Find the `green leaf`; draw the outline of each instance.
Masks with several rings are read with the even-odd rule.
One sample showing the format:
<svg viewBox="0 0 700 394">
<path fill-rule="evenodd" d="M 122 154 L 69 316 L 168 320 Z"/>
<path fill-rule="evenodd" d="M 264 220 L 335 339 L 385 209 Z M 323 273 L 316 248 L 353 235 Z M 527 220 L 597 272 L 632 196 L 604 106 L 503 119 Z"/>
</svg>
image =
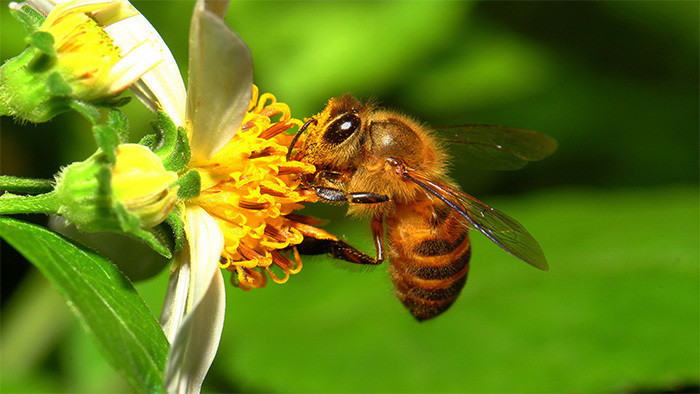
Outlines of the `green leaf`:
<svg viewBox="0 0 700 394">
<path fill-rule="evenodd" d="M 137 391 L 152 392 L 162 390 L 164 368 L 169 345 L 157 321 L 129 280 L 110 262 L 93 252 L 75 245 L 55 234 L 37 226 L 8 218 L 0 218 L 0 236 L 36 265 L 63 297 L 101 349 L 104 356 Z"/>
</svg>

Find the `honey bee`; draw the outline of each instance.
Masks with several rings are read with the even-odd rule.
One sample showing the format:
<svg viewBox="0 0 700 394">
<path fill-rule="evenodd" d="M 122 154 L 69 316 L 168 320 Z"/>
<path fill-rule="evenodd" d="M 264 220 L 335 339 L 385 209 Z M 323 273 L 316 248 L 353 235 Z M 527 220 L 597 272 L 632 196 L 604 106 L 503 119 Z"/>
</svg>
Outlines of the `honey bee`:
<svg viewBox="0 0 700 394">
<path fill-rule="evenodd" d="M 515 220 L 465 193 L 449 179 L 447 172 L 449 158 L 445 148 L 445 142 L 460 144 L 464 149 L 459 152 L 489 169 L 519 169 L 529 162 L 543 159 L 556 151 L 557 143 L 552 138 L 533 131 L 502 126 L 472 125 L 446 128 L 439 131 L 429 129 L 406 116 L 360 101 L 349 95 L 330 100 L 324 110 L 307 121 L 290 145 L 287 158 L 313 164 L 317 172 L 302 178 L 302 183 L 322 200 L 349 203 L 349 213 L 370 216 L 377 257 L 371 257 L 343 241 L 335 239 L 305 239 L 298 249 L 303 254 L 329 254 L 336 258 L 359 264 L 376 265 L 389 258 L 391 276 L 398 298 L 418 321 L 422 321 L 439 315 L 449 308 L 459 295 L 466 282 L 472 247 L 467 233 L 470 228 L 478 230 L 506 251 L 538 269 L 549 270 L 543 251 L 536 240 Z M 292 152 L 304 130 L 307 134 L 297 150 Z"/>
</svg>

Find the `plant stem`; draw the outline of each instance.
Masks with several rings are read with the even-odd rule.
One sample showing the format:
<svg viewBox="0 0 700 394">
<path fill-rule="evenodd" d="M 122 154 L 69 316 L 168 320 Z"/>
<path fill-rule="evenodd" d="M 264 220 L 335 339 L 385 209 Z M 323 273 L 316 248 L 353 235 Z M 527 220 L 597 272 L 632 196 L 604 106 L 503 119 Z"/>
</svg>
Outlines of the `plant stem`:
<svg viewBox="0 0 700 394">
<path fill-rule="evenodd" d="M 53 181 L 48 179 L 41 179 L 23 178 L 11 176 L 0 175 L 0 190 L 1 190 L 19 193 L 28 193 L 32 194 L 39 193 L 47 193 L 53 190 Z"/>
<path fill-rule="evenodd" d="M 27 196 L 20 196 L 12 195 L 7 193 L 0 198 L 0 214 L 40 213 L 57 213 L 60 204 L 59 203 L 56 192 L 52 192 L 44 194 Z"/>
</svg>

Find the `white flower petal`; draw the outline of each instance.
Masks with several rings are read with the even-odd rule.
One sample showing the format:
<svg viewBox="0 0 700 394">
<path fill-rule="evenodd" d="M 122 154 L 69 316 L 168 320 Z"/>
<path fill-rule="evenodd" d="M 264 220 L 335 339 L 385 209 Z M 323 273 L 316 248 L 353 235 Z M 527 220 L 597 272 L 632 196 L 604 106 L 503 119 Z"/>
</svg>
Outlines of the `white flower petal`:
<svg viewBox="0 0 700 394">
<path fill-rule="evenodd" d="M 223 279 L 218 263 L 224 243 L 223 235 L 217 222 L 199 206 L 186 206 L 184 218 L 187 244 L 176 256 L 174 264 L 176 268 L 171 275 L 160 320 L 171 347 L 168 357 L 165 386 L 168 392 L 187 393 L 198 392 L 217 351 L 223 325 L 225 309 L 225 297 Z"/>
<path fill-rule="evenodd" d="M 146 41 L 136 47 L 127 53 L 122 53 L 123 58 L 118 61 L 114 66 L 110 72 L 115 77 L 112 86 L 113 92 L 119 92 L 132 84 L 142 76 L 155 67 L 163 60 L 162 53 L 150 41 Z"/>
<path fill-rule="evenodd" d="M 204 0 L 204 5 L 205 9 L 209 10 L 223 19 L 225 17 L 230 1 L 228 0 Z"/>
<path fill-rule="evenodd" d="M 209 158 L 229 141 L 241 125 L 252 95 L 253 70 L 251 54 L 245 43 L 227 26 L 221 18 L 204 7 L 204 3 L 200 1 L 194 9 L 190 30 L 189 80 L 188 84 L 187 117 L 191 122 L 192 128 L 191 148 L 193 161 L 200 161 Z"/>
<path fill-rule="evenodd" d="M 168 284 L 164 303 L 159 320 L 166 337 L 170 343 L 174 343 L 175 337 L 184 319 L 187 302 L 190 279 L 189 248 L 188 245 L 176 254 L 173 265 L 177 267 L 171 274 Z"/>
<path fill-rule="evenodd" d="M 207 291 L 198 306 L 187 315 L 174 341 L 168 354 L 164 386 L 168 393 L 196 393 L 200 391 L 202 383 L 216 354 L 218 347 L 223 327 L 225 307 L 225 297 L 223 277 L 220 270 L 217 270 Z"/>
<path fill-rule="evenodd" d="M 217 222 L 201 207 L 194 205 L 190 205 L 186 207 L 185 231 L 190 251 L 191 276 L 190 283 L 190 293 L 187 310 L 194 309 L 201 298 L 205 294 L 214 274 L 220 271 L 219 262 L 224 243 L 223 233 Z"/>
<path fill-rule="evenodd" d="M 166 112 L 177 126 L 185 126 L 185 111 L 186 93 L 184 83 L 173 55 L 163 40 L 154 28 L 143 15 L 139 14 L 104 27 L 104 29 L 121 49 L 123 53 L 127 53 L 145 41 L 149 41 L 161 58 L 157 65 L 141 77 L 141 79 L 131 86 L 132 93 L 148 107 L 153 111 L 160 109 Z"/>
<path fill-rule="evenodd" d="M 163 328 L 167 338 L 172 343 L 188 313 L 195 309 L 206 293 L 214 276 L 220 271 L 219 262 L 224 243 L 223 235 L 219 226 L 211 216 L 198 206 L 193 205 L 186 207 L 184 219 L 187 242 L 184 248 L 175 255 L 173 264 L 175 268 L 171 274 L 164 304 L 160 318 L 160 323 Z"/>
</svg>

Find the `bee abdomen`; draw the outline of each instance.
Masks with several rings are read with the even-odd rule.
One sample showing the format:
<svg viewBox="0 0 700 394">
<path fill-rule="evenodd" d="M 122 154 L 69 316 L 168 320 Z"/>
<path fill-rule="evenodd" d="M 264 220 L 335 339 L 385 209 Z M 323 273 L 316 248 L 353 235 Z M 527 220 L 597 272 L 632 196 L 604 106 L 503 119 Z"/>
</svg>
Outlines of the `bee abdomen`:
<svg viewBox="0 0 700 394">
<path fill-rule="evenodd" d="M 397 287 L 397 295 L 406 308 L 410 311 L 417 320 L 422 321 L 438 316 L 450 307 L 459 295 L 466 282 L 467 276 L 465 271 L 465 275 L 461 276 L 447 287 L 442 289 L 424 289 L 417 287 L 409 287 L 401 289 L 399 286 L 400 282 L 394 282 Z"/>
<path fill-rule="evenodd" d="M 460 222 L 456 212 L 451 212 L 437 224 L 434 219 L 435 215 L 428 216 L 424 211 L 414 213 L 413 218 L 404 216 L 393 218 L 396 226 L 390 227 L 388 233 L 391 267 L 391 275 L 398 297 L 414 316 L 421 321 L 437 316 L 449 308 L 459 295 L 466 282 L 471 251 L 467 227 Z M 425 220 L 418 220 L 421 216 Z"/>
</svg>

